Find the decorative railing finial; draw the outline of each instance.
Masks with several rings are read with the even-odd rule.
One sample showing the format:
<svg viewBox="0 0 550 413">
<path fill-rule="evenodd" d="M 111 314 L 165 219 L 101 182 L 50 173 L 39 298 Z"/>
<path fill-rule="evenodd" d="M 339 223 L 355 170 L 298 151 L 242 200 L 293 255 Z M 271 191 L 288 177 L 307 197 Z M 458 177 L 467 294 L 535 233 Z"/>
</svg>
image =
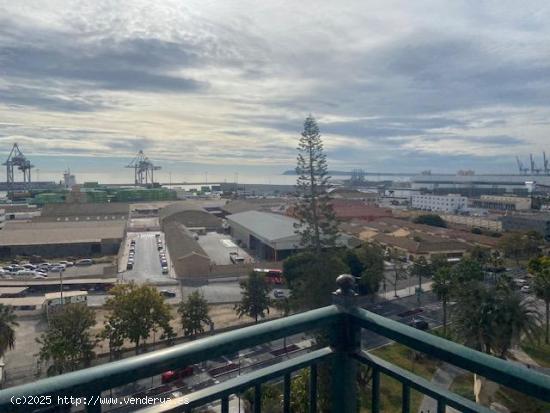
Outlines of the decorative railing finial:
<svg viewBox="0 0 550 413">
<path fill-rule="evenodd" d="M 342 274 L 336 278 L 336 283 L 339 288 L 333 293 L 335 296 L 346 297 L 352 297 L 357 295 L 354 289 L 356 284 L 355 277 L 349 274 Z"/>
</svg>

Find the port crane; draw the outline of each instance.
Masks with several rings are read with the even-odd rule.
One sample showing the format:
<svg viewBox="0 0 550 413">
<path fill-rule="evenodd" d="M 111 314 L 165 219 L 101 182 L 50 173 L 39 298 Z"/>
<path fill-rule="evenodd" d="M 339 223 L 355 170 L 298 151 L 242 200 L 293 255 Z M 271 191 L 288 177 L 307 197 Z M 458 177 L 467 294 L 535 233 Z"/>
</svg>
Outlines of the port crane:
<svg viewBox="0 0 550 413">
<path fill-rule="evenodd" d="M 17 143 L 14 143 L 12 148 L 7 159 L 3 164 L 6 168 L 6 179 L 7 187 L 10 188 L 15 182 L 14 170 L 17 169 L 22 172 L 23 178 L 23 183 L 26 185 L 30 185 L 31 181 L 31 170 L 34 166 L 25 156 L 20 149 Z"/>
<path fill-rule="evenodd" d="M 125 167 L 134 169 L 135 185 L 145 185 L 154 184 L 154 171 L 162 169 L 160 166 L 155 166 L 149 158 L 145 156 L 144 152 L 141 149 L 131 162 Z"/>
</svg>

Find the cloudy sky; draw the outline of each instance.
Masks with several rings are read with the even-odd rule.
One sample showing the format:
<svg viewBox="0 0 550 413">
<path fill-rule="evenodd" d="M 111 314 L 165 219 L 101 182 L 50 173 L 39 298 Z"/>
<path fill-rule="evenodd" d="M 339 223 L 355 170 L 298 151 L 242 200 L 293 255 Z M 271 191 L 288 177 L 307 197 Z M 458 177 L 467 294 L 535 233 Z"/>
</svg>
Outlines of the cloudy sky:
<svg viewBox="0 0 550 413">
<path fill-rule="evenodd" d="M 547 1 L 321 1 L 93 0 L 0 0 L 0 156 L 4 157 L 14 141 L 45 171 L 70 166 L 74 169 L 122 165 L 140 148 L 162 165 L 234 172 L 276 173 L 294 166 L 296 140 L 306 114 L 311 113 L 318 118 L 332 169 L 363 168 L 376 171 L 454 171 L 464 168 L 495 172 L 515 172 L 515 157 L 550 149 L 550 10 Z"/>
</svg>

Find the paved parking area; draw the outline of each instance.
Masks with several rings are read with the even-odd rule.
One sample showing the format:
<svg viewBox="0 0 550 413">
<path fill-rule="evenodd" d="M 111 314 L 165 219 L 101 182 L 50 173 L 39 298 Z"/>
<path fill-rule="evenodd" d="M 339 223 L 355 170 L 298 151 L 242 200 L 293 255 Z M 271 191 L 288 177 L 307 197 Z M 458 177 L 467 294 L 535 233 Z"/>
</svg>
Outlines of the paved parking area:
<svg viewBox="0 0 550 413">
<path fill-rule="evenodd" d="M 155 235 L 160 232 L 153 232 L 129 232 L 124 245 L 125 250 L 122 256 L 121 262 L 124 269 L 120 276 L 125 280 L 133 280 L 138 283 L 160 283 L 172 280 L 171 275 L 172 271 L 171 262 L 168 251 L 164 249 L 169 266 L 169 274 L 162 274 L 162 269 L 160 264 L 159 253 L 157 246 L 157 239 Z M 128 260 L 128 253 L 131 240 L 136 240 L 135 249 L 134 265 L 132 270 L 126 270 L 125 267 Z M 164 246 L 165 246 L 163 234 L 160 235 Z"/>
<path fill-rule="evenodd" d="M 218 232 L 210 232 L 205 235 L 199 236 L 198 242 L 213 262 L 217 265 L 228 265 L 232 264 L 228 254 L 231 252 L 236 252 L 245 259 L 245 262 L 254 262 L 253 258 L 244 250 L 236 245 L 229 235 L 217 233 Z"/>
</svg>

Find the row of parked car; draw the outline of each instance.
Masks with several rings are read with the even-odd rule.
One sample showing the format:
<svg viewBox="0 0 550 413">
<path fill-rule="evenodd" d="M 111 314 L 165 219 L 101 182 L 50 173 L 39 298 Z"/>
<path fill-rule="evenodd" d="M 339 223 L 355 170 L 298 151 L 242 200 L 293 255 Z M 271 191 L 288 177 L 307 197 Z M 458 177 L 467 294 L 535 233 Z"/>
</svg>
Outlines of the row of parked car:
<svg viewBox="0 0 550 413">
<path fill-rule="evenodd" d="M 44 262 L 35 264 L 27 263 L 6 265 L 0 269 L 0 274 L 5 278 L 10 278 L 13 276 L 31 276 L 34 278 L 46 278 L 49 272 L 57 273 L 62 272 L 68 267 L 89 265 L 93 264 L 93 259 L 82 259 L 75 262 L 69 261 L 60 261 L 56 263 L 52 263 Z"/>
<path fill-rule="evenodd" d="M 166 255 L 160 233 L 157 233 L 156 236 L 157 244 L 157 248 L 159 252 L 159 258 L 163 274 L 167 274 L 169 273 L 168 262 L 166 256 Z"/>
<path fill-rule="evenodd" d="M 129 253 L 128 257 L 127 266 L 127 270 L 129 270 L 133 269 L 134 263 L 135 254 L 136 250 L 136 242 L 133 238 L 130 243 Z"/>
</svg>

